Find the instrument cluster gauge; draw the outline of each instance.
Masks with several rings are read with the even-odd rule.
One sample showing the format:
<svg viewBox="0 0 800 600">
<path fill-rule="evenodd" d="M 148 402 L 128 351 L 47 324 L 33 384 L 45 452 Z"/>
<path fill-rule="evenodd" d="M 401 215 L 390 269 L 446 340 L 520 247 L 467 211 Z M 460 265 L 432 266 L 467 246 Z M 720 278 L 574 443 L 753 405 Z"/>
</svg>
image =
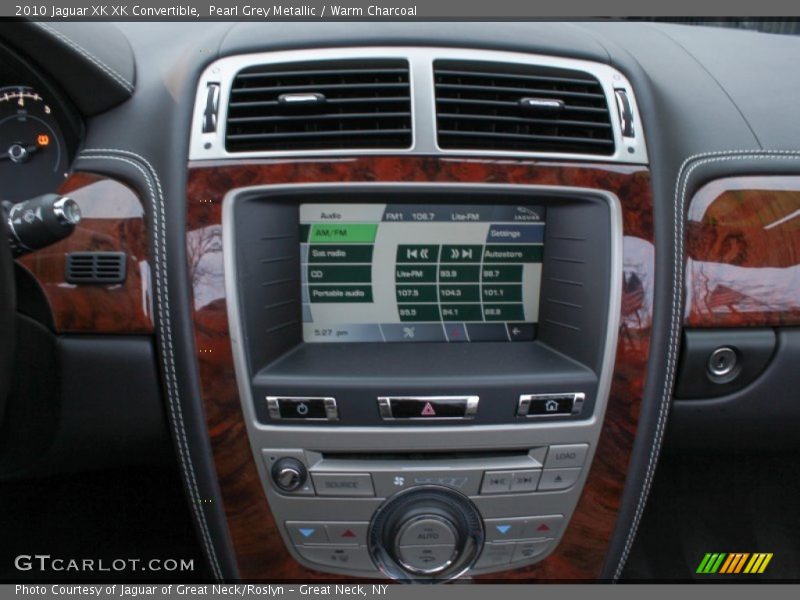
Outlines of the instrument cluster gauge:
<svg viewBox="0 0 800 600">
<path fill-rule="evenodd" d="M 0 195 L 7 200 L 20 200 L 37 194 L 55 191 L 68 175 L 69 158 L 64 136 L 51 104 L 32 87 L 24 86 L 0 87 Z"/>
</svg>

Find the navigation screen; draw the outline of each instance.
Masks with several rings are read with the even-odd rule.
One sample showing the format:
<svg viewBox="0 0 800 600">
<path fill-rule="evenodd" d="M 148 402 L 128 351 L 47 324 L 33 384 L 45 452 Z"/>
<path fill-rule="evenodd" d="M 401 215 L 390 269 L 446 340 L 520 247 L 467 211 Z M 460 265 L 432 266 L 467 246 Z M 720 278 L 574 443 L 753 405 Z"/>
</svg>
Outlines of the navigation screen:
<svg viewBox="0 0 800 600">
<path fill-rule="evenodd" d="M 539 206 L 495 205 L 347 204 L 302 204 L 300 210 L 303 316 L 303 337 L 306 342 L 432 342 L 523 341 L 534 339 L 538 314 L 545 221 L 545 210 Z"/>
</svg>

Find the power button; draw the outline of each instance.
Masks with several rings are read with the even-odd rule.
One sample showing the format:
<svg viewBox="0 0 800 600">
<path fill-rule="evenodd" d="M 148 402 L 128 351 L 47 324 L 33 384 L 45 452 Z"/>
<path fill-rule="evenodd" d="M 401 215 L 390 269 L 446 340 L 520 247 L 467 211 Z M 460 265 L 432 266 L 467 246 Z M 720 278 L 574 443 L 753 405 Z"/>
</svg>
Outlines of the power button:
<svg viewBox="0 0 800 600">
<path fill-rule="evenodd" d="M 274 420 L 322 420 L 333 421 L 338 420 L 338 411 L 335 397 L 299 397 L 277 396 L 267 396 L 266 399 L 270 418 Z"/>
</svg>

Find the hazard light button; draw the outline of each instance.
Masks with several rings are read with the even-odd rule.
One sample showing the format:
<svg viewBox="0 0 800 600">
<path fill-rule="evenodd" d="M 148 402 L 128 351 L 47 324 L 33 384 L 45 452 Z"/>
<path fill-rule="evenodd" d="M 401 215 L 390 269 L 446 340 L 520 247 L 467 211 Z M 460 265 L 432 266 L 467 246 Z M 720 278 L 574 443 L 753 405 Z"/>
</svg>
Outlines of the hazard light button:
<svg viewBox="0 0 800 600">
<path fill-rule="evenodd" d="M 378 398 L 378 405 L 381 418 L 385 420 L 432 420 L 473 419 L 477 413 L 479 401 L 479 396 L 385 396 Z"/>
</svg>

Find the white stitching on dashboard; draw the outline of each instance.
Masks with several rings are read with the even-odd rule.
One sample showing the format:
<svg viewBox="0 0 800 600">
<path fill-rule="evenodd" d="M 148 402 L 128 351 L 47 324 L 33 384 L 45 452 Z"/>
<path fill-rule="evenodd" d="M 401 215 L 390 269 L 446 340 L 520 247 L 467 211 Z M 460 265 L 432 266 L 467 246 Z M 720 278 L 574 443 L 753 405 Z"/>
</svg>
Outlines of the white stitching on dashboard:
<svg viewBox="0 0 800 600">
<path fill-rule="evenodd" d="M 159 321 L 162 355 L 166 358 L 164 366 L 166 386 L 170 407 L 170 414 L 176 433 L 176 443 L 182 468 L 190 494 L 193 509 L 214 574 L 219 580 L 223 578 L 204 512 L 201 505 L 199 492 L 188 442 L 179 398 L 172 342 L 172 335 L 169 314 L 169 295 L 167 283 L 166 242 L 166 235 L 163 191 L 156 171 L 144 157 L 129 151 L 113 149 L 86 149 L 81 154 L 84 158 L 95 159 L 118 160 L 129 164 L 141 172 L 145 177 L 153 208 L 155 261 L 155 287 L 157 302 L 161 317 Z M 149 172 L 136 162 L 128 158 L 103 154 L 105 152 L 133 156 L 146 166 Z M 155 184 L 158 194 L 154 191 L 153 182 Z"/>
<path fill-rule="evenodd" d="M 134 92 L 134 85 L 112 68 L 71 39 L 59 31 L 42 22 L 32 22 L 46 32 L 62 41 L 89 60 L 99 68 L 109 75 L 127 91 Z"/>
<path fill-rule="evenodd" d="M 686 194 L 691 176 L 695 169 L 709 163 L 749 159 L 800 160 L 800 152 L 788 150 L 736 150 L 704 153 L 691 156 L 684 161 L 679 170 L 675 185 L 674 200 L 674 222 L 673 226 L 674 242 L 673 291 L 670 324 L 670 336 L 667 369 L 661 401 L 655 436 L 648 461 L 645 477 L 623 551 L 613 577 L 614 581 L 619 579 L 633 545 L 650 490 L 667 423 L 674 381 L 679 337 L 680 338 L 683 295 Z M 687 171 L 686 166 L 694 162 Z"/>
</svg>

